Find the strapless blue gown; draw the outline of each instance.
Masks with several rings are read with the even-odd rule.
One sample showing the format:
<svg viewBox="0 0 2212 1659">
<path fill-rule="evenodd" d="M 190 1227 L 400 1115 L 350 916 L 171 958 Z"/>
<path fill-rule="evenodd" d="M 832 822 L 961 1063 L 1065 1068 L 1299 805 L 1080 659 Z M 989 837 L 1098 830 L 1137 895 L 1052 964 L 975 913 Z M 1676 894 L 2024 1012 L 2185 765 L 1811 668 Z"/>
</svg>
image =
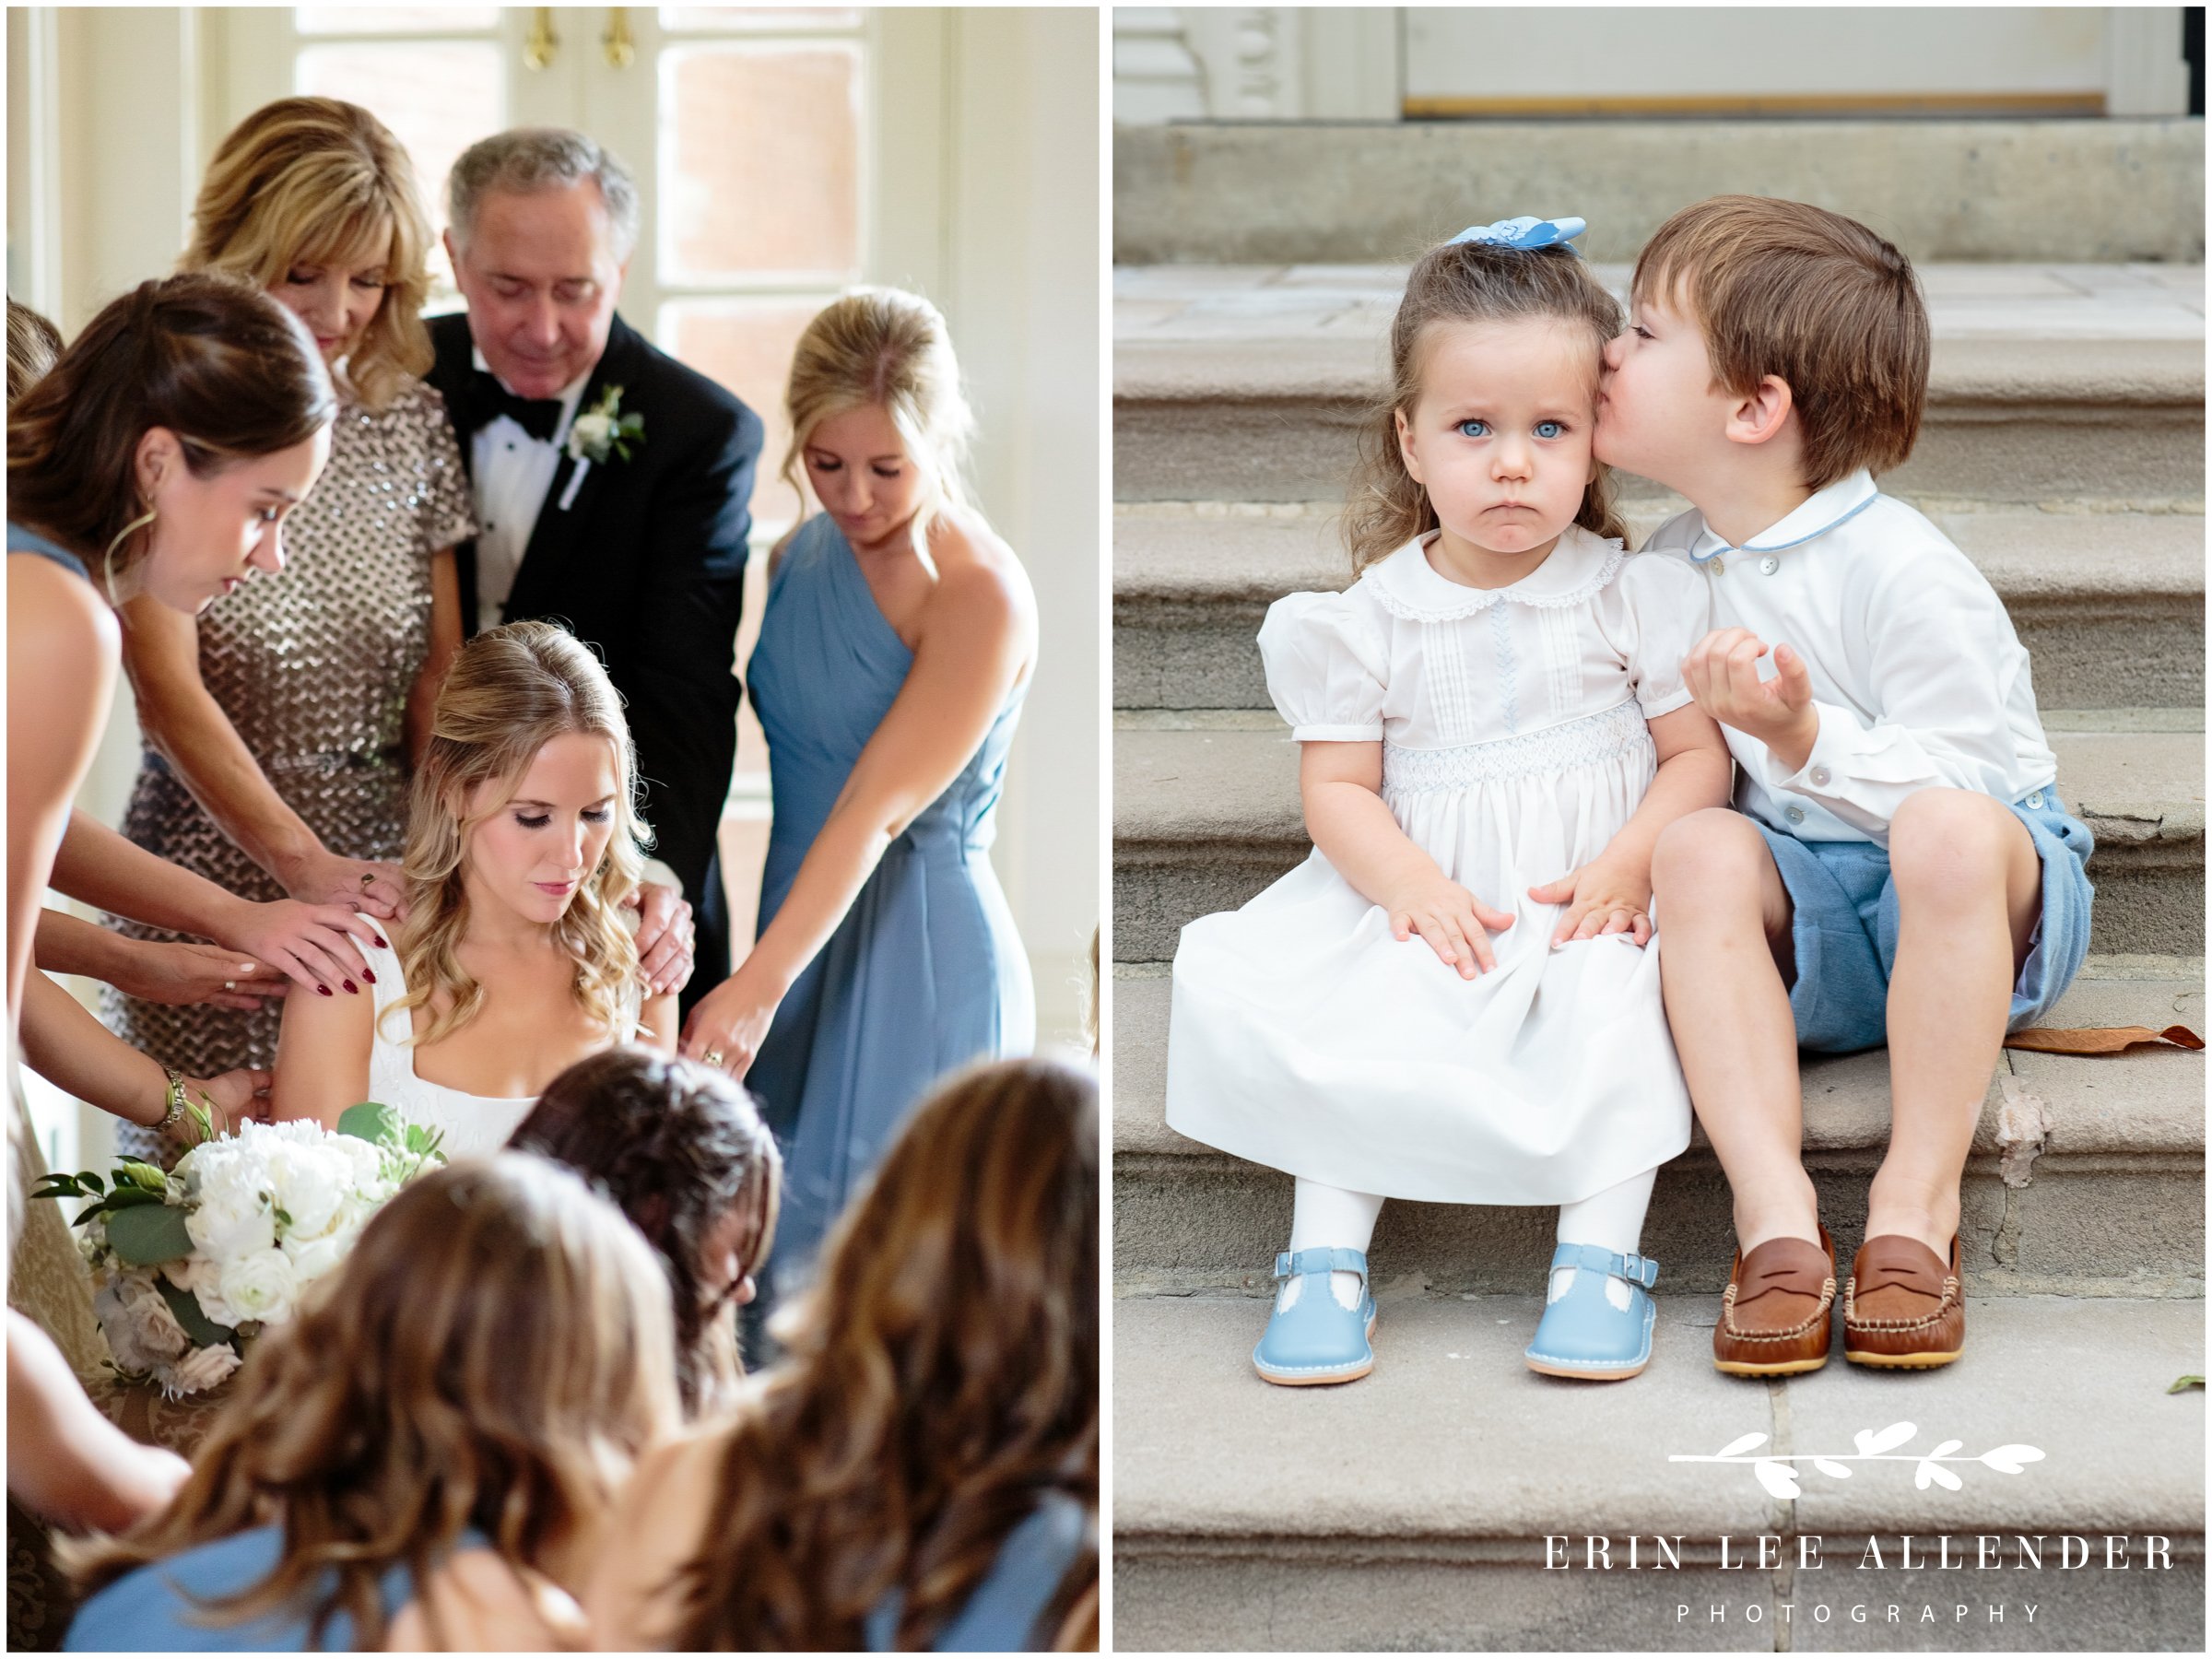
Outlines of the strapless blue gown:
<svg viewBox="0 0 2212 1659">
<path fill-rule="evenodd" d="M 747 1079 L 784 1150 L 784 1192 L 771 1269 L 779 1290 L 804 1279 L 824 1233 L 919 1100 L 942 1076 L 973 1061 L 1027 1054 L 1034 1044 L 1034 994 L 1026 953 L 987 854 L 1022 694 L 1017 690 L 958 778 L 893 841 L 835 933 L 787 994 Z M 877 606 L 852 550 L 826 514 L 806 522 L 786 547 L 773 577 L 747 678 L 770 748 L 773 818 L 759 903 L 759 928 L 771 924 L 853 768 L 900 689 L 914 658 Z"/>
</svg>

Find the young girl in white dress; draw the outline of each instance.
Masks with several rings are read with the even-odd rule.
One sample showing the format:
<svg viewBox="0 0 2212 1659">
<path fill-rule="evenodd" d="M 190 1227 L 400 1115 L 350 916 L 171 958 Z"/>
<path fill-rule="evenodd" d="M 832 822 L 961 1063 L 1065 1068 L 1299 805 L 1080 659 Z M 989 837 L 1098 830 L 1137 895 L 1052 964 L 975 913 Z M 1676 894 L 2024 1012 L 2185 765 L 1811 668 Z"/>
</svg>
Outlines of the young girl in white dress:
<svg viewBox="0 0 2212 1659">
<path fill-rule="evenodd" d="M 676 993 L 647 994 L 633 935 L 635 916 L 621 908 L 642 871 L 641 828 L 633 812 L 634 754 L 619 700 L 596 655 L 561 629 L 535 621 L 507 624 L 476 636 L 458 652 L 437 696 L 430 737 L 413 780 L 404 861 L 406 913 L 386 940 L 364 947 L 371 995 L 288 997 L 282 1018 L 272 1097 L 276 1118 L 312 1117 L 334 1127 L 346 1107 L 372 1099 L 442 1134 L 441 1150 L 451 1159 L 501 1147 L 550 1080 L 573 1063 L 616 1043 L 637 1041 L 668 1053 L 677 1040 Z"/>
<path fill-rule="evenodd" d="M 1665 823 L 1728 799 L 1729 759 L 1718 728 L 1689 701 L 1679 664 L 1707 629 L 1704 587 L 1679 561 L 1630 557 L 1591 449 L 1604 345 L 1620 327 L 1619 309 L 1568 243 L 1583 222 L 1518 219 L 1463 233 L 1417 263 L 1393 327 L 1391 406 L 1369 429 L 1345 526 L 1359 579 L 1343 594 L 1293 594 L 1273 606 L 1259 638 L 1272 698 L 1298 740 L 1311 858 L 1240 910 L 1185 926 L 1175 962 L 1166 1121 L 1181 1134 L 1297 1177 L 1292 1237 L 1276 1269 L 1284 1283 L 1253 1363 L 1272 1383 L 1346 1382 L 1371 1370 L 1374 1313 L 1365 1253 L 1382 1199 L 1561 1206 L 1546 1309 L 1525 1359 L 1539 1372 L 1602 1380 L 1634 1376 L 1650 1359 L 1656 1265 L 1637 1252 L 1656 1166 L 1687 1147 L 1691 1111 L 1666 1026 L 1650 908 L 1650 852 Z"/>
</svg>

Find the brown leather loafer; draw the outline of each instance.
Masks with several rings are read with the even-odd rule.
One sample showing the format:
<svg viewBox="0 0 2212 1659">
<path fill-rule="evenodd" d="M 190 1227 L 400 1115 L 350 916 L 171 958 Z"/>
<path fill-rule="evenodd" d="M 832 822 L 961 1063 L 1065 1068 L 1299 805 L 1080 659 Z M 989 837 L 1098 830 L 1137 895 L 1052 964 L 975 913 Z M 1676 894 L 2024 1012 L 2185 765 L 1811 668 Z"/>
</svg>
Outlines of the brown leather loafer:
<svg viewBox="0 0 2212 1659">
<path fill-rule="evenodd" d="M 1836 1250 L 1825 1226 L 1819 1228 L 1819 1245 L 1787 1236 L 1765 1241 L 1747 1254 L 1737 1251 L 1713 1339 L 1713 1363 L 1722 1373 L 1747 1376 L 1786 1375 L 1817 1370 L 1827 1362 L 1830 1343 L 1830 1315 L 1836 1289 Z"/>
<path fill-rule="evenodd" d="M 1953 1235 L 1947 1264 L 1920 1241 L 1899 1234 L 1868 1238 L 1857 1252 L 1845 1293 L 1845 1359 L 1853 1363 L 1881 1368 L 1926 1369 L 1951 1363 L 1962 1353 L 1964 1320 L 1959 1238 Z"/>
</svg>

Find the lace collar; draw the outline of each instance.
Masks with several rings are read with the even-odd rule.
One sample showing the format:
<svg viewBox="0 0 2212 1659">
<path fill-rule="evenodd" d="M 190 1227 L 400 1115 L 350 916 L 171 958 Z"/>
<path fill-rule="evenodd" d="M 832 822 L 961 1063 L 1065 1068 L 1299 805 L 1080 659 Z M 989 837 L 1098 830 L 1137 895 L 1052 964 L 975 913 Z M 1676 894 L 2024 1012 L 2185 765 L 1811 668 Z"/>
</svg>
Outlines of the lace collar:
<svg viewBox="0 0 2212 1659">
<path fill-rule="evenodd" d="M 1879 494 L 1869 471 L 1862 468 L 1812 495 L 1784 517 L 1739 547 L 1732 547 L 1700 520 L 1700 533 L 1688 550 L 1691 561 L 1701 566 L 1718 555 L 1737 553 L 1770 554 L 1788 550 L 1829 533 L 1870 506 Z"/>
<path fill-rule="evenodd" d="M 1448 621 L 1472 616 L 1505 600 L 1541 609 L 1574 606 L 1595 596 L 1610 582 L 1627 555 L 1619 539 L 1599 537 L 1577 525 L 1570 524 L 1544 562 L 1522 580 L 1504 587 L 1488 590 L 1466 587 L 1437 572 L 1429 562 L 1425 548 L 1437 533 L 1432 531 L 1390 555 L 1365 573 L 1377 599 L 1394 615 L 1412 620 Z"/>
</svg>

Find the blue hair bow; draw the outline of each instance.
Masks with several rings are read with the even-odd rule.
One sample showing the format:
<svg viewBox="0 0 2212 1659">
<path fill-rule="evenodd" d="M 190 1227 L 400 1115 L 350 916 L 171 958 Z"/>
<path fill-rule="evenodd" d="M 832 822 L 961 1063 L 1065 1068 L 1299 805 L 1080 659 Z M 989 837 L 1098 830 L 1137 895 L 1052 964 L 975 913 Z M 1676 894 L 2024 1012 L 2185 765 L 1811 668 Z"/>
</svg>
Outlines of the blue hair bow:
<svg viewBox="0 0 2212 1659">
<path fill-rule="evenodd" d="M 1467 229 L 1449 240 L 1452 244 L 1474 242 L 1526 251 L 1569 242 L 1586 229 L 1585 220 L 1571 217 L 1552 220 L 1525 216 Z"/>
</svg>

